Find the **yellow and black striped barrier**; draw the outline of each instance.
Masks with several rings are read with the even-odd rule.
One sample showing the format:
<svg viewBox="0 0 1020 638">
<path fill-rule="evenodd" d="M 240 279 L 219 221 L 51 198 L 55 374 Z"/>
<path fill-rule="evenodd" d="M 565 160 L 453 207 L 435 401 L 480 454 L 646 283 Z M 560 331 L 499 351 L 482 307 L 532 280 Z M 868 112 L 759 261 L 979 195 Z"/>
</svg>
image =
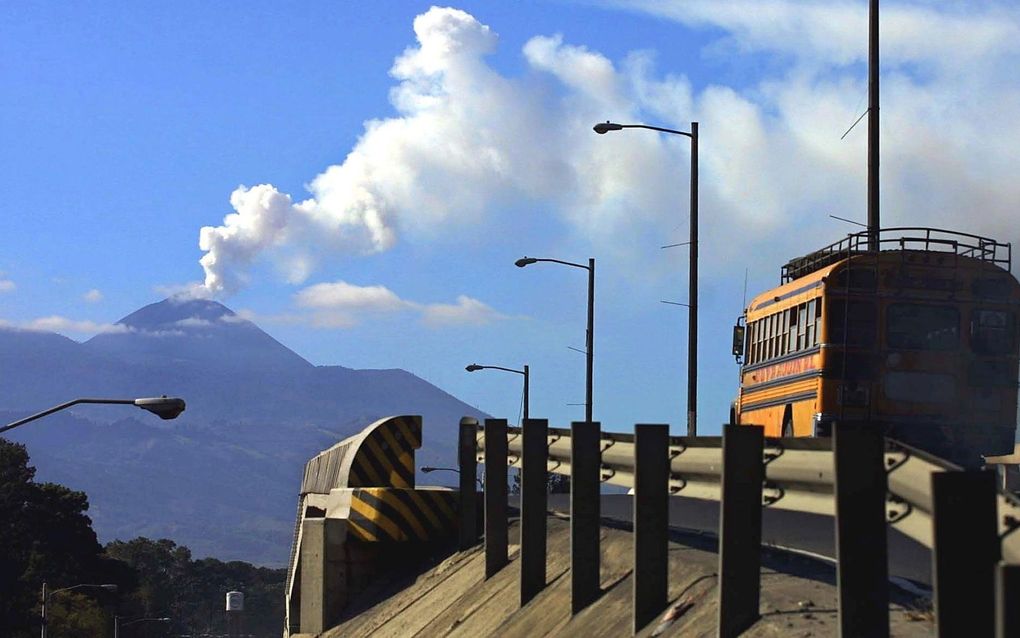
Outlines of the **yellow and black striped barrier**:
<svg viewBox="0 0 1020 638">
<path fill-rule="evenodd" d="M 306 464 L 301 490 L 302 503 L 299 519 L 310 514 L 348 520 L 350 537 L 366 542 L 387 542 L 430 541 L 448 538 L 456 528 L 457 492 L 436 488 L 415 488 L 415 452 L 422 444 L 421 416 L 404 415 L 380 419 L 356 435 L 343 440 L 312 458 Z"/>
<path fill-rule="evenodd" d="M 346 603 L 347 597 L 361 590 L 378 557 L 393 550 L 392 544 L 430 543 L 454 538 L 458 527 L 459 491 L 435 487 L 416 487 L 415 482 L 415 451 L 422 446 L 422 421 L 420 416 L 406 415 L 380 419 L 356 434 L 319 453 L 306 463 L 302 480 L 286 592 L 287 632 L 317 633 L 327 627 L 326 616 L 337 613 Z"/>
<path fill-rule="evenodd" d="M 360 540 L 370 542 L 403 541 L 416 541 L 425 542 L 448 538 L 456 525 L 457 491 L 434 489 L 368 488 L 351 489 L 350 508 L 347 520 L 350 527 L 349 535 Z"/>
</svg>

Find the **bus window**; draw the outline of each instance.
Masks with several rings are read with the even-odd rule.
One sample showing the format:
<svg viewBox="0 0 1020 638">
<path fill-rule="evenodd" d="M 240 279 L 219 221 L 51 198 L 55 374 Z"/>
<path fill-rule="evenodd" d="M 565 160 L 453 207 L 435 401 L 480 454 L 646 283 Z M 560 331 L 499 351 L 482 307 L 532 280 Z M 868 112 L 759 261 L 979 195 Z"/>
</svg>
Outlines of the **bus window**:
<svg viewBox="0 0 1020 638">
<path fill-rule="evenodd" d="M 876 336 L 876 314 L 874 302 L 866 301 L 851 301 L 849 315 L 847 316 L 845 299 L 834 299 L 829 302 L 828 313 L 826 321 L 828 329 L 828 341 L 833 345 L 841 345 L 844 341 L 844 321 L 847 328 L 845 339 L 846 344 L 850 346 L 869 347 L 874 345 Z"/>
<path fill-rule="evenodd" d="M 789 316 L 790 314 L 788 309 L 780 313 L 780 322 L 779 341 L 780 355 L 782 356 L 789 353 L 788 346 Z"/>
<path fill-rule="evenodd" d="M 789 318 L 789 323 L 787 339 L 788 339 L 787 352 L 795 352 L 797 348 L 798 319 L 796 308 L 792 308 L 787 311 Z"/>
<path fill-rule="evenodd" d="M 887 332 L 886 337 L 890 348 L 945 351 L 957 348 L 959 344 L 959 313 L 956 308 L 948 306 L 934 306 L 905 303 L 897 303 L 889 306 L 887 312 Z"/>
<path fill-rule="evenodd" d="M 815 310 L 816 300 L 811 300 L 807 302 L 806 310 L 807 326 L 805 336 L 805 342 L 804 347 L 807 348 L 811 347 L 816 344 L 815 334 L 816 330 L 815 317 L 816 319 Z"/>
<path fill-rule="evenodd" d="M 800 304 L 797 309 L 798 311 L 798 324 L 797 347 L 798 350 L 802 349 L 806 347 L 805 339 L 807 322 L 806 319 L 806 311 L 805 304 Z"/>
<path fill-rule="evenodd" d="M 977 309 L 973 311 L 970 326 L 971 346 L 974 351 L 985 354 L 1002 354 L 1012 351 L 1014 327 L 1013 316 L 1006 311 L 983 309 Z"/>
</svg>

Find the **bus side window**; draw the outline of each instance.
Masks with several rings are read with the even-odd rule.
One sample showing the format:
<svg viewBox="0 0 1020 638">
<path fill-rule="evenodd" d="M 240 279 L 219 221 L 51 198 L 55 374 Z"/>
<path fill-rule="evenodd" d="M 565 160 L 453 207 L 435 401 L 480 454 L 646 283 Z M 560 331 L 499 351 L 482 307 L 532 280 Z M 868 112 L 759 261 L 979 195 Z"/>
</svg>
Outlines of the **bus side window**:
<svg viewBox="0 0 1020 638">
<path fill-rule="evenodd" d="M 787 336 L 789 328 L 789 310 L 785 310 L 780 313 L 780 328 L 778 337 L 780 354 L 782 356 L 788 354 L 788 338 Z"/>
<path fill-rule="evenodd" d="M 806 348 L 806 340 L 805 340 L 807 328 L 807 324 L 806 305 L 801 303 L 798 307 L 798 326 L 797 349 L 800 350 Z"/>
<path fill-rule="evenodd" d="M 757 355 L 758 327 L 758 322 L 756 321 L 749 324 L 749 328 L 751 331 L 749 354 L 749 363 L 757 363 L 758 360 Z"/>
<path fill-rule="evenodd" d="M 797 332 L 798 328 L 797 313 L 796 307 L 786 310 L 789 317 L 788 340 L 788 346 L 787 348 L 789 352 L 795 352 L 797 349 Z"/>
<path fill-rule="evenodd" d="M 815 300 L 811 300 L 807 302 L 806 310 L 807 324 L 805 339 L 805 348 L 812 347 L 815 343 L 815 333 L 816 329 L 815 322 Z"/>
</svg>

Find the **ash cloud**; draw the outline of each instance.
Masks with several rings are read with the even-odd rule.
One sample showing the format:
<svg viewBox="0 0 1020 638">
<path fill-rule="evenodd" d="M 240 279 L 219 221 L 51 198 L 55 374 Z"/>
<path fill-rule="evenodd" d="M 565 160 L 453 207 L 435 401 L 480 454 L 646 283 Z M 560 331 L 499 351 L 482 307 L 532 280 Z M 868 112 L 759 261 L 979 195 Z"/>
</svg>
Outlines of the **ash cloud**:
<svg viewBox="0 0 1020 638">
<path fill-rule="evenodd" d="M 246 285 L 252 264 L 270 260 L 290 283 L 303 284 L 327 258 L 381 254 L 402 241 L 426 242 L 463 232 L 485 242 L 484 225 L 526 203 L 539 201 L 559 218 L 567 233 L 601 251 L 640 251 L 638 238 L 671 236 L 687 196 L 688 140 L 644 131 L 596 137 L 590 125 L 608 118 L 687 130 L 690 120 L 700 121 L 702 241 L 718 248 L 702 254 L 719 273 L 775 263 L 853 230 L 829 219 L 829 214 L 863 220 L 866 203 L 866 135 L 861 127 L 841 142 L 838 137 L 859 114 L 859 99 L 868 90 L 859 63 L 867 58 L 866 3 L 768 0 L 752 3 L 620 1 L 608 4 L 723 33 L 705 56 L 780 56 L 786 61 L 749 86 L 692 85 L 685 75 L 661 75 L 648 52 L 636 52 L 617 63 L 584 46 L 565 43 L 559 35 L 537 35 L 524 45 L 525 73 L 508 78 L 487 63 L 498 44 L 496 32 L 461 10 L 434 7 L 413 20 L 416 42 L 393 62 L 390 100 L 398 116 L 367 121 L 363 135 L 342 163 L 327 168 L 308 183 L 309 197 L 298 202 L 269 183 L 236 189 L 229 200 L 234 211 L 219 225 L 200 229 L 204 283 L 189 290 L 195 296 L 225 296 Z M 882 191 L 884 225 L 928 225 L 960 228 L 1017 242 L 1014 207 L 1020 196 L 1012 159 L 1020 140 L 1020 89 L 1007 79 L 1020 61 L 1020 11 L 993 1 L 967 12 L 952 4 L 887 3 L 883 8 Z"/>
</svg>

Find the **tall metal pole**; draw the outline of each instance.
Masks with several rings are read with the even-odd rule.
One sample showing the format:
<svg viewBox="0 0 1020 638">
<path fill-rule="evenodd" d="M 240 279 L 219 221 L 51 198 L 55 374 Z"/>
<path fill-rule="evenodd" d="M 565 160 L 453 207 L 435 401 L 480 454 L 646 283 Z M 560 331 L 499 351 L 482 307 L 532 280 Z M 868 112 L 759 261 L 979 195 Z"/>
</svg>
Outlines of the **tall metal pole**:
<svg viewBox="0 0 1020 638">
<path fill-rule="evenodd" d="M 586 402 L 585 421 L 590 424 L 593 422 L 593 351 L 594 345 L 593 324 L 595 277 L 595 258 L 588 258 L 588 298 L 587 321 L 586 366 Z"/>
<path fill-rule="evenodd" d="M 41 638 L 46 638 L 47 632 L 47 599 L 48 595 L 47 590 L 47 583 L 44 581 L 42 585 L 41 608 Z"/>
<path fill-rule="evenodd" d="M 697 395 L 698 301 L 698 161 L 698 122 L 691 122 L 691 131 L 690 226 L 689 305 L 688 364 L 688 412 L 687 435 L 697 436 Z"/>
<path fill-rule="evenodd" d="M 869 98 L 868 121 L 868 251 L 877 251 L 879 247 L 880 215 L 879 206 L 879 39 L 878 0 L 870 0 L 869 19 Z"/>
<path fill-rule="evenodd" d="M 529 419 L 529 365 L 523 365 L 524 386 L 523 391 L 524 395 L 523 418 L 525 422 Z"/>
</svg>

